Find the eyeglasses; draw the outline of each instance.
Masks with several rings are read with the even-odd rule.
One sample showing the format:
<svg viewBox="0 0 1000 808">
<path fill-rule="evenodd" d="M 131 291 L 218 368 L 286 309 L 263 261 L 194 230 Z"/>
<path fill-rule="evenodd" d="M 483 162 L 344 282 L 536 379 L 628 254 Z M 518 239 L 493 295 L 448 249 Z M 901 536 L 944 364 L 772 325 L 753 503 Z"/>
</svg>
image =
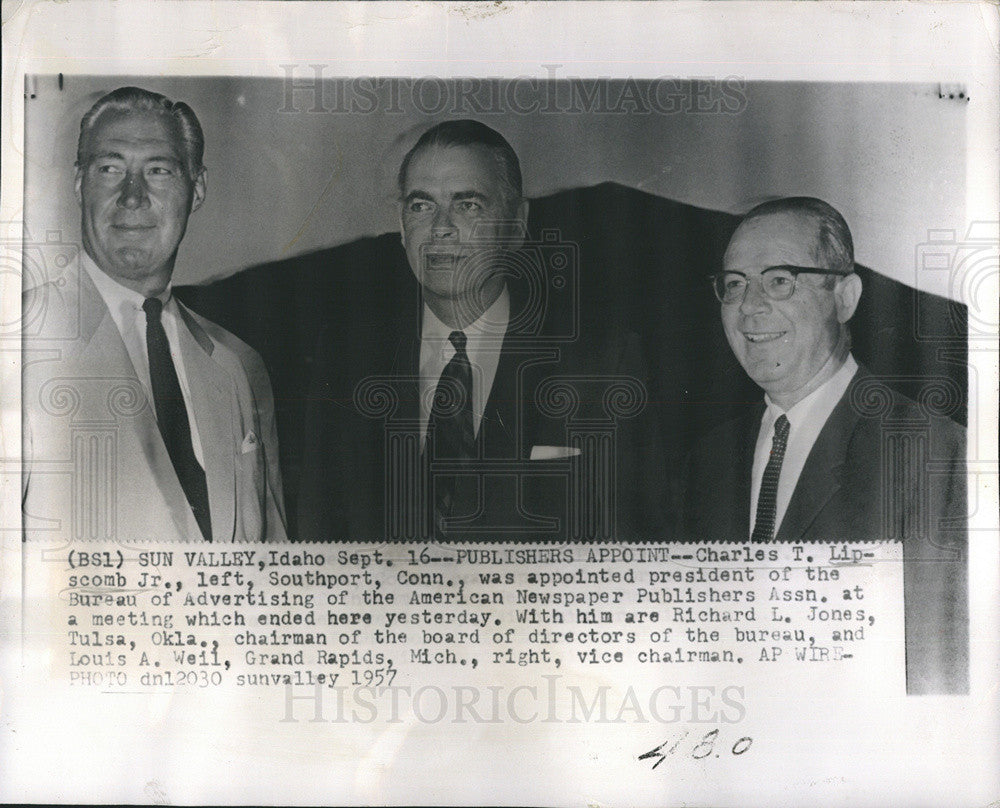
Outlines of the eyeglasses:
<svg viewBox="0 0 1000 808">
<path fill-rule="evenodd" d="M 759 278 L 764 292 L 770 300 L 781 301 L 789 299 L 795 291 L 796 279 L 799 274 L 811 274 L 847 276 L 847 272 L 819 268 L 782 265 L 765 268 L 760 274 Z M 746 296 L 751 278 L 742 272 L 729 271 L 715 274 L 709 277 L 718 300 L 725 304 L 742 303 Z"/>
</svg>

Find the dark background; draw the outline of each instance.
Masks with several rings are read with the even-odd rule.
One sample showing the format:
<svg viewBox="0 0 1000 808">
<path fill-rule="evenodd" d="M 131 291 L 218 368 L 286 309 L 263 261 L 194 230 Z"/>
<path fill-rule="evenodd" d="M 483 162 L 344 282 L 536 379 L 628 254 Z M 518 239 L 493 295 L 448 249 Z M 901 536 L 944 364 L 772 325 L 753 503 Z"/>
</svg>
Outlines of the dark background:
<svg viewBox="0 0 1000 808">
<path fill-rule="evenodd" d="M 587 333 L 610 320 L 622 322 L 641 336 L 651 381 L 650 402 L 660 420 L 669 473 L 680 467 L 683 456 L 700 434 L 762 396 L 737 363 L 726 341 L 707 276 L 720 268 L 724 250 L 739 218 L 679 203 L 607 182 L 531 200 L 529 222 L 530 250 L 545 262 L 556 244 L 573 244 L 580 261 L 571 282 L 578 283 L 579 329 Z M 269 370 L 275 395 L 287 513 L 296 512 L 304 413 L 312 360 L 320 331 L 329 324 L 347 333 L 352 324 L 395 317 L 394 298 L 404 299 L 404 286 L 413 282 L 397 232 L 252 267 L 214 284 L 179 288 L 178 295 L 193 308 L 239 336 L 261 354 Z M 865 291 L 851 325 L 855 358 L 906 395 L 919 397 L 924 380 L 939 376 L 953 380 L 961 394 L 952 418 L 966 424 L 967 354 L 966 306 L 913 289 L 859 265 Z"/>
</svg>

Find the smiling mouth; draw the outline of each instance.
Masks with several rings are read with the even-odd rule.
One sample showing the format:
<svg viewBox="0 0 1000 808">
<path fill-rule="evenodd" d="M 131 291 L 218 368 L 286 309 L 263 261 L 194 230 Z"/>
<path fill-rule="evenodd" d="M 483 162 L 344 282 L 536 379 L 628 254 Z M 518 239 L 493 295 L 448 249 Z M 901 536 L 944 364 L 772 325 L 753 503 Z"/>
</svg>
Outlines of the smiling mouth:
<svg viewBox="0 0 1000 808">
<path fill-rule="evenodd" d="M 788 331 L 778 331 L 776 332 L 744 332 L 744 337 L 750 342 L 755 344 L 771 342 L 779 339 L 785 335 Z"/>
<path fill-rule="evenodd" d="M 428 252 L 424 254 L 425 266 L 434 269 L 438 268 L 445 269 L 449 269 L 455 266 L 459 258 L 455 253 L 436 253 Z"/>
</svg>

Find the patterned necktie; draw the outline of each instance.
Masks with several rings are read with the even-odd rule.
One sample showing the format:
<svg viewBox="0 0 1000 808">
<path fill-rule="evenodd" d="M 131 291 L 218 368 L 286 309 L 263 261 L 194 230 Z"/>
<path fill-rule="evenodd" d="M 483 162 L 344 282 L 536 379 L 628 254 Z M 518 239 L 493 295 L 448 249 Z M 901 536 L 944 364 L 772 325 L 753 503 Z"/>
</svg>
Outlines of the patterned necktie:
<svg viewBox="0 0 1000 808">
<path fill-rule="evenodd" d="M 436 388 L 428 425 L 428 434 L 433 436 L 433 458 L 428 451 L 428 459 L 457 460 L 469 460 L 475 457 L 476 451 L 472 404 L 472 375 L 470 362 L 466 350 L 467 339 L 465 333 L 455 330 L 448 337 L 455 350 L 455 354 L 444 368 Z M 441 519 L 450 515 L 454 501 L 456 480 L 454 476 L 437 474 L 431 478 L 431 486 L 434 493 L 433 502 L 435 535 L 439 535 Z"/>
<path fill-rule="evenodd" d="M 169 345 L 161 319 L 163 303 L 157 298 L 147 298 L 142 305 L 146 315 L 146 337 L 151 385 L 159 430 L 183 491 L 205 539 L 211 541 L 212 535 L 206 476 L 194 453 L 189 421 L 177 374 L 170 353 Z"/>
<path fill-rule="evenodd" d="M 455 354 L 444 368 L 435 391 L 429 422 L 434 427 L 434 457 L 454 459 L 471 459 L 475 453 L 472 401 L 472 377 L 470 361 L 466 352 L 467 339 L 463 331 L 452 331 L 448 338 L 455 350 Z"/>
<path fill-rule="evenodd" d="M 757 505 L 756 516 L 751 541 L 756 542 L 770 541 L 774 537 L 776 516 L 776 499 L 780 474 L 787 443 L 790 427 L 787 417 L 783 413 L 774 423 L 775 432 L 768 462 L 763 473 Z"/>
</svg>

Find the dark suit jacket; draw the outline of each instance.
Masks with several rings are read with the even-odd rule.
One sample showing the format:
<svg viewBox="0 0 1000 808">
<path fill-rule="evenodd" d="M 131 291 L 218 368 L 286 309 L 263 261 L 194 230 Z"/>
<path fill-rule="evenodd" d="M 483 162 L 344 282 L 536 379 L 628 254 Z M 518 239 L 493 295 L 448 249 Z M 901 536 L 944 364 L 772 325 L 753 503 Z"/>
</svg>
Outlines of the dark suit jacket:
<svg viewBox="0 0 1000 808">
<path fill-rule="evenodd" d="M 804 467 L 775 538 L 776 542 L 903 540 L 908 692 L 963 692 L 967 690 L 967 616 L 965 431 L 946 417 L 953 402 L 929 394 L 920 404 L 898 394 L 862 367 L 822 429 Z M 729 422 L 708 433 L 691 454 L 684 493 L 683 537 L 689 540 L 749 542 L 751 474 L 754 450 L 764 410 L 762 401 L 741 418 Z M 933 381 L 926 389 L 933 394 Z"/>
<path fill-rule="evenodd" d="M 659 537 L 664 525 L 663 461 L 657 429 L 649 411 L 638 338 L 613 327 L 581 337 L 572 310 L 548 311 L 521 287 L 510 282 L 511 320 L 479 430 L 480 457 L 460 480 L 453 517 L 461 517 L 443 537 L 451 539 L 561 540 Z M 299 540 L 369 540 L 423 538 L 426 533 L 420 510 L 435 474 L 421 482 L 418 370 L 422 305 L 417 282 L 409 275 L 385 293 L 378 312 L 365 300 L 363 315 L 329 326 L 320 339 L 307 408 L 298 526 Z M 530 460 L 532 447 L 580 447 L 580 457 Z"/>
</svg>

